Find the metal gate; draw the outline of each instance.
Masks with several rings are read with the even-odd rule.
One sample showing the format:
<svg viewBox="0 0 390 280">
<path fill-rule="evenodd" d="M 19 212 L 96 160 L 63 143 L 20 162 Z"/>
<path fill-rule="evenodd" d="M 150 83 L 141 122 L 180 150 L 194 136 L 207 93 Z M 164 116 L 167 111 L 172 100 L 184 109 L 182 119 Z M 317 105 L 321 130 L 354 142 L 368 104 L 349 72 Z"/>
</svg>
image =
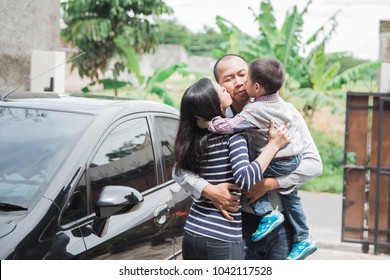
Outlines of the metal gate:
<svg viewBox="0 0 390 280">
<path fill-rule="evenodd" d="M 370 245 L 374 245 L 374 254 L 383 253 L 390 253 L 390 94 L 347 92 L 347 103 L 345 139 L 344 160 L 343 189 L 342 242 L 361 243 L 363 252 L 367 253 Z"/>
</svg>

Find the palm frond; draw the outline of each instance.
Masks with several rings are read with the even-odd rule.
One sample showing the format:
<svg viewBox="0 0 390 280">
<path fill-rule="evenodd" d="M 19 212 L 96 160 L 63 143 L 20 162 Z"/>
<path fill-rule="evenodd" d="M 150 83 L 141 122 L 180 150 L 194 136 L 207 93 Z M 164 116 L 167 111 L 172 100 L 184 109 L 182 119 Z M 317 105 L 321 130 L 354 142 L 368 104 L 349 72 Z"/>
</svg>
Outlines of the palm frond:
<svg viewBox="0 0 390 280">
<path fill-rule="evenodd" d="M 346 70 L 332 79 L 325 85 L 325 89 L 328 90 L 341 88 L 342 85 L 351 82 L 355 82 L 367 73 L 371 71 L 378 70 L 382 62 L 378 61 L 374 62 L 366 62 L 350 68 Z"/>
<path fill-rule="evenodd" d="M 181 63 L 180 64 L 176 64 L 170 65 L 164 68 L 157 69 L 153 74 L 152 76 L 148 78 L 146 84 L 149 86 L 153 86 L 166 80 L 176 72 L 181 69 L 189 67 L 186 65 L 188 64 Z"/>
<path fill-rule="evenodd" d="M 292 12 L 287 14 L 287 15 L 281 30 L 281 35 L 283 39 L 282 47 L 277 49 L 282 50 L 278 57 L 284 65 L 287 65 L 289 59 L 299 55 L 299 51 L 301 42 L 301 38 L 303 22 L 302 17 L 298 13 L 297 7 L 294 5 Z"/>
</svg>

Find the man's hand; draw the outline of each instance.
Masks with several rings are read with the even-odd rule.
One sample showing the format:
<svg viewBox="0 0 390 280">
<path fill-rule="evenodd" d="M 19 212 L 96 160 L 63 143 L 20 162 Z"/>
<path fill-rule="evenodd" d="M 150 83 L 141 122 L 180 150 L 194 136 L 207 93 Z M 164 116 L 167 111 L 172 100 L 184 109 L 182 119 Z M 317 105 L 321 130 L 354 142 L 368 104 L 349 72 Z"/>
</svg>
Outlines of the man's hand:
<svg viewBox="0 0 390 280">
<path fill-rule="evenodd" d="M 253 186 L 252 185 L 251 189 L 243 194 L 243 197 L 247 199 L 249 203 L 250 204 L 251 204 L 260 198 L 268 192 L 269 190 L 278 189 L 279 187 L 278 181 L 274 178 L 272 177 L 268 177 L 270 178 L 265 178 Z"/>
<path fill-rule="evenodd" d="M 239 210 L 239 195 L 233 194 L 228 190 L 241 190 L 238 186 L 228 183 L 219 183 L 221 184 L 214 185 L 210 184 L 205 187 L 202 192 L 202 196 L 212 201 L 213 205 L 222 213 L 225 218 L 229 220 L 234 220 L 228 213 L 228 211 L 235 212 Z"/>
</svg>

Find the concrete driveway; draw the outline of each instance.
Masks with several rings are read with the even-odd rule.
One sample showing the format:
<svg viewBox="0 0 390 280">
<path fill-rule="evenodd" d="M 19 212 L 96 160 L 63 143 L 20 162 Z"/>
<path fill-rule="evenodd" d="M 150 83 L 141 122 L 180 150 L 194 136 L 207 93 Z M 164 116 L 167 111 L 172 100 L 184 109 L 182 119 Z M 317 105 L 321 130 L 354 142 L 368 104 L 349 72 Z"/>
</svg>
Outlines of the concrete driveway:
<svg viewBox="0 0 390 280">
<path fill-rule="evenodd" d="M 368 253 L 363 253 L 361 244 L 357 243 L 351 243 L 341 242 L 342 214 L 342 194 L 316 193 L 302 191 L 298 191 L 306 214 L 309 227 L 313 238 L 317 240 L 319 248 L 315 253 L 306 259 L 311 260 L 390 260 L 390 255 L 385 254 L 379 255 L 373 255 L 374 247 L 371 245 Z"/>
</svg>

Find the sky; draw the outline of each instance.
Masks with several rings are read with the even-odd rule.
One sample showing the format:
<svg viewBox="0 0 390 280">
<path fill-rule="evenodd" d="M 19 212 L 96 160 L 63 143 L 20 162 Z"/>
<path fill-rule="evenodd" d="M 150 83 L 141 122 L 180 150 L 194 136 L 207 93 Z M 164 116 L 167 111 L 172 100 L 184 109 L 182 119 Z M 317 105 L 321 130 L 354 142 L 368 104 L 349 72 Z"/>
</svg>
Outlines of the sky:
<svg viewBox="0 0 390 280">
<path fill-rule="evenodd" d="M 313 0 L 309 7 L 308 12 L 304 17 L 303 36 L 303 40 L 307 39 L 333 15 L 339 11 L 337 18 L 338 26 L 333 36 L 326 46 L 325 52 L 347 52 L 352 54 L 355 58 L 374 60 L 379 59 L 379 24 L 380 20 L 390 20 L 390 0 Z M 222 16 L 237 26 L 244 32 L 256 37 L 259 34 L 257 30 L 258 25 L 254 21 L 254 17 L 248 7 L 251 7 L 257 14 L 260 6 L 260 0 L 165 0 L 166 4 L 173 8 L 175 17 L 179 23 L 185 26 L 195 32 L 201 31 L 204 25 L 212 27 L 219 31 L 215 21 L 217 15 Z M 283 23 L 287 11 L 296 5 L 301 12 L 309 0 L 271 0 L 278 27 Z"/>
</svg>

